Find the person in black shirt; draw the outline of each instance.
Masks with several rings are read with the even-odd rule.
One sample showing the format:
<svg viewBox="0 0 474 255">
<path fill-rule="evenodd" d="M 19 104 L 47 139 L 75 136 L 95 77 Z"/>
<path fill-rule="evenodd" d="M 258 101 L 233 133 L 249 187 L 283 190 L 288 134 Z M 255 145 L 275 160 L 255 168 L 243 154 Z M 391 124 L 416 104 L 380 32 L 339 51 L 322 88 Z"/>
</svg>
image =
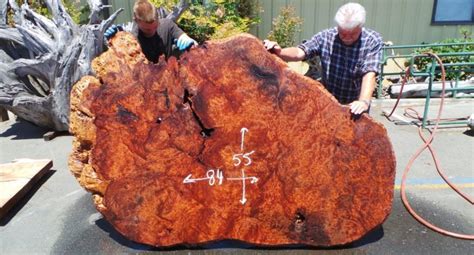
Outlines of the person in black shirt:
<svg viewBox="0 0 474 255">
<path fill-rule="evenodd" d="M 180 51 L 182 51 L 198 43 L 185 33 L 170 19 L 158 19 L 158 13 L 155 6 L 147 0 L 137 0 L 134 5 L 133 10 L 133 21 L 132 32 L 137 38 L 144 54 L 148 60 L 154 63 L 158 62 L 160 56 L 164 55 L 166 60 L 173 55 L 173 43 L 177 41 L 177 46 Z M 123 29 L 119 26 L 114 25 L 105 31 L 104 36 L 109 40 L 114 36 L 116 32 Z"/>
</svg>

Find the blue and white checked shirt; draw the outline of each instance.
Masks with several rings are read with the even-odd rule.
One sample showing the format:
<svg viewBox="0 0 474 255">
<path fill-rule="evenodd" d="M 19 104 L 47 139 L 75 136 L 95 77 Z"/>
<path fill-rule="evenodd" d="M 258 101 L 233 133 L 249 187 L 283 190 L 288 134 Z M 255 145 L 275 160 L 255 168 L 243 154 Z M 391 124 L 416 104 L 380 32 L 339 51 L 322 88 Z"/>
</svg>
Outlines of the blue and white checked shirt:
<svg viewBox="0 0 474 255">
<path fill-rule="evenodd" d="M 311 39 L 298 46 L 306 53 L 306 59 L 310 59 L 316 55 L 320 56 L 322 69 L 322 83 L 331 94 L 342 104 L 347 104 L 359 99 L 361 88 L 362 78 L 366 73 L 371 72 L 379 73 L 383 42 L 380 34 L 367 28 L 363 28 L 360 38 L 353 45 L 345 46 L 338 36 L 338 32 L 336 27 L 318 33 Z"/>
</svg>

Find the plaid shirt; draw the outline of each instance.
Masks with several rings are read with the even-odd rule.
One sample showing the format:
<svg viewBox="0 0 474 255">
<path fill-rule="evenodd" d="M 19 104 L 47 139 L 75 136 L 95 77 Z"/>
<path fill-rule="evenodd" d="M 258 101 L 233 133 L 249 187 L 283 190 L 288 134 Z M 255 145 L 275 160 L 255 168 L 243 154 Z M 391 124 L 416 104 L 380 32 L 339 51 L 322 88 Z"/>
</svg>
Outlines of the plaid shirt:
<svg viewBox="0 0 474 255">
<path fill-rule="evenodd" d="M 359 99 L 361 88 L 362 78 L 366 73 L 371 72 L 379 73 L 383 42 L 380 34 L 367 28 L 363 28 L 360 39 L 352 45 L 347 46 L 339 39 L 336 27 L 318 33 L 309 40 L 297 46 L 305 52 L 306 59 L 310 59 L 316 55 L 320 55 L 322 70 L 322 82 L 328 91 L 335 96 L 338 101 L 342 104 L 347 104 Z"/>
</svg>

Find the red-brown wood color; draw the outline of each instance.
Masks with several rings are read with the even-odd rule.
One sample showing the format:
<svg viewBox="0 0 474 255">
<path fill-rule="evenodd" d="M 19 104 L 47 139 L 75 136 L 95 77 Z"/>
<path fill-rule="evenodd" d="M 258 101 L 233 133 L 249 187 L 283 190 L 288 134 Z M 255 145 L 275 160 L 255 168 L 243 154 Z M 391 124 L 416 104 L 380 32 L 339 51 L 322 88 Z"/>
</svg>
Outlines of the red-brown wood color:
<svg viewBox="0 0 474 255">
<path fill-rule="evenodd" d="M 175 58 L 155 64 L 147 63 L 133 35 L 121 32 L 112 40 L 111 49 L 93 61 L 96 77 L 84 77 L 75 85 L 71 100 L 71 132 L 76 136 L 69 166 L 81 184 L 92 193 L 97 208 L 118 231 L 131 240 L 155 246 L 168 246 L 178 244 L 197 244 L 226 239 L 236 239 L 258 245 L 306 244 L 318 246 L 342 245 L 358 239 L 383 223 L 391 211 L 395 170 L 395 157 L 384 127 L 365 114 L 354 120 L 347 106 L 341 106 L 318 82 L 291 71 L 285 63 L 266 51 L 258 39 L 249 35 L 242 35 L 221 41 L 211 41 L 188 51 L 178 62 Z"/>
</svg>

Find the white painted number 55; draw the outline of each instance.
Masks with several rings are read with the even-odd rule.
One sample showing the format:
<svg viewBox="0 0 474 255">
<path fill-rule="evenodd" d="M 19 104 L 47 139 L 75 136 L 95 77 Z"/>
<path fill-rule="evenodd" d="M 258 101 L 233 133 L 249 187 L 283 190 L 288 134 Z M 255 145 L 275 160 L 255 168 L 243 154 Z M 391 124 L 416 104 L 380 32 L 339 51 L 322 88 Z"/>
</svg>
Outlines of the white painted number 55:
<svg viewBox="0 0 474 255">
<path fill-rule="evenodd" d="M 234 166 L 239 166 L 242 162 L 241 158 L 242 158 L 247 162 L 243 164 L 246 166 L 247 166 L 251 164 L 252 162 L 251 158 L 249 156 L 255 152 L 256 151 L 253 151 L 243 154 L 242 153 L 236 154 L 233 155 Z"/>
</svg>

